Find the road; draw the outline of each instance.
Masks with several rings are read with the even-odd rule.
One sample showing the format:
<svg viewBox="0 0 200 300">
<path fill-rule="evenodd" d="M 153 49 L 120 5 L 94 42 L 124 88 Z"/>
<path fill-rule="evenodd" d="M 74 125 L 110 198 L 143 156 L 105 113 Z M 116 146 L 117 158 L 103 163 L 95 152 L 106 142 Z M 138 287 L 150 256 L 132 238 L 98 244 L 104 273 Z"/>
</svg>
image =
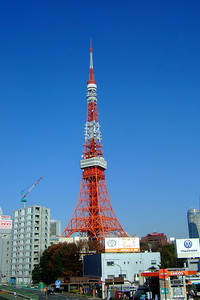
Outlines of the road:
<svg viewBox="0 0 200 300">
<path fill-rule="evenodd" d="M 77 295 L 72 294 L 68 293 L 57 293 L 50 295 L 47 296 L 45 292 L 41 292 L 36 290 L 28 290 L 28 291 L 35 294 L 39 296 L 39 300 L 86 300 L 101 299 L 99 298 L 94 298 L 91 296 L 82 296 L 77 294 Z"/>
</svg>

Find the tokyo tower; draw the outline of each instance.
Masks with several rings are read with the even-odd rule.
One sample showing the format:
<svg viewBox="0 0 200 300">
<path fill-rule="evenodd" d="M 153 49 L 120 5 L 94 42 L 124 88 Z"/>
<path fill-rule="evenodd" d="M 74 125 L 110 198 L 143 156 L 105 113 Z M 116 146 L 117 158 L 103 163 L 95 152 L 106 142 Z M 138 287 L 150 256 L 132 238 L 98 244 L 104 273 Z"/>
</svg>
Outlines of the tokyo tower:
<svg viewBox="0 0 200 300">
<path fill-rule="evenodd" d="M 82 170 L 82 178 L 78 200 L 74 211 L 72 217 L 63 232 L 62 236 L 68 237 L 75 233 L 79 233 L 80 236 L 85 236 L 91 239 L 101 240 L 106 237 L 128 236 L 127 234 L 123 229 L 116 217 L 109 198 L 105 177 L 105 171 L 107 167 L 107 163 L 103 156 L 101 138 L 100 125 L 98 121 L 97 90 L 97 85 L 94 77 L 93 58 L 92 43 L 90 46 L 90 60 L 89 79 L 87 83 L 87 114 L 85 128 L 85 138 L 82 159 L 80 162 L 80 167 Z"/>
</svg>

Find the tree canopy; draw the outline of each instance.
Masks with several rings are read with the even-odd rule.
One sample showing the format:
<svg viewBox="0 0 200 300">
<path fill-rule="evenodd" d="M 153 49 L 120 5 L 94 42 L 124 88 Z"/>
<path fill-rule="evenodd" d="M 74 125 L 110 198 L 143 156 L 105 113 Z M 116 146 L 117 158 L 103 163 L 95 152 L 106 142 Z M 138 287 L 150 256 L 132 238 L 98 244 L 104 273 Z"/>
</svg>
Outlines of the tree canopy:
<svg viewBox="0 0 200 300">
<path fill-rule="evenodd" d="M 47 284 L 51 284 L 55 282 L 55 280 L 62 277 L 67 279 L 71 276 L 82 276 L 82 262 L 80 256 L 80 245 L 73 243 L 59 243 L 61 244 L 56 244 L 49 247 L 48 249 L 44 251 L 41 257 L 40 264 L 35 267 L 32 273 L 32 278 L 35 283 L 41 281 Z"/>
<path fill-rule="evenodd" d="M 51 284 L 55 282 L 58 278 L 63 278 L 68 281 L 70 277 L 77 276 L 82 276 L 82 272 L 83 272 L 81 255 L 89 253 L 103 253 L 104 249 L 103 245 L 97 241 L 81 241 L 78 243 L 61 243 L 52 245 L 48 249 L 43 252 L 39 265 L 35 266 L 35 267 L 32 273 L 32 278 L 35 283 L 41 281 L 47 284 Z M 160 268 L 177 268 L 183 267 L 184 261 L 183 259 L 177 259 L 176 257 L 174 244 L 160 245 L 151 245 L 141 243 L 141 251 L 148 250 L 150 249 L 154 252 L 160 252 L 161 256 L 161 263 Z"/>
<path fill-rule="evenodd" d="M 161 264 L 160 268 L 179 268 L 183 267 L 184 263 L 184 259 L 178 259 L 176 256 L 175 250 L 175 246 L 172 242 L 172 244 L 160 245 L 154 244 L 150 245 L 146 243 L 141 243 L 141 250 L 147 250 L 151 249 L 153 253 L 154 252 L 160 252 L 161 258 Z"/>
</svg>

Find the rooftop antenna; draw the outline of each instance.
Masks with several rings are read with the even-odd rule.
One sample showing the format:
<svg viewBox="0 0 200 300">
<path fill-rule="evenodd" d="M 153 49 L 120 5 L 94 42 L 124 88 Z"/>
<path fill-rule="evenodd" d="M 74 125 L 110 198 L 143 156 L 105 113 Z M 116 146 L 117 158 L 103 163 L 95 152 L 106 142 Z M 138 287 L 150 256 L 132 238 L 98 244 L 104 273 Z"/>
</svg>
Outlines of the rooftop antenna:
<svg viewBox="0 0 200 300">
<path fill-rule="evenodd" d="M 30 192 L 39 182 L 42 178 L 41 176 L 35 183 L 34 181 L 34 185 L 33 183 L 30 187 L 26 187 L 23 191 L 22 189 L 21 195 L 22 194 L 21 202 L 25 203 L 24 204 L 24 209 L 27 201 L 26 197 Z M 27 190 L 28 188 L 28 190 L 24 195 L 25 190 Z"/>
</svg>

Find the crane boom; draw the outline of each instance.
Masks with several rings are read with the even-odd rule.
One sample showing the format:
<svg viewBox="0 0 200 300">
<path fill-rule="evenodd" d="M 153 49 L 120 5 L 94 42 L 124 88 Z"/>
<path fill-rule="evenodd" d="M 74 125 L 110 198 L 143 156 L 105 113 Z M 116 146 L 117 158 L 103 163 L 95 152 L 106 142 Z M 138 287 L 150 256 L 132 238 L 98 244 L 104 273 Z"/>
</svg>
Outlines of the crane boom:
<svg viewBox="0 0 200 300">
<path fill-rule="evenodd" d="M 21 202 L 26 202 L 27 200 L 25 198 L 30 192 L 39 182 L 42 178 L 41 176 L 29 189 L 21 199 Z M 23 194 L 23 191 L 22 192 Z"/>
</svg>

